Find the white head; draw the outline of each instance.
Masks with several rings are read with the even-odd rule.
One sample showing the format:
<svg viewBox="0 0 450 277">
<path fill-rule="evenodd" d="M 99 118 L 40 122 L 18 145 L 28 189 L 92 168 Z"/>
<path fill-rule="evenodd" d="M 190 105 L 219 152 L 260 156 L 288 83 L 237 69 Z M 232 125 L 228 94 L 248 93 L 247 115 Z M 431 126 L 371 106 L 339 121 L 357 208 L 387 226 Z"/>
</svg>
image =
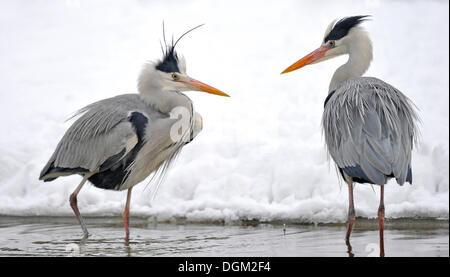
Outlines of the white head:
<svg viewBox="0 0 450 277">
<path fill-rule="evenodd" d="M 179 58 L 172 45 L 164 55 L 162 60 L 155 63 L 149 63 L 145 65 L 140 75 L 138 82 L 138 88 L 141 93 L 145 93 L 153 89 L 158 89 L 165 92 L 201 91 L 223 96 L 229 96 L 221 91 L 194 79 L 188 76 L 186 72 L 186 63 L 184 57 Z"/>
<path fill-rule="evenodd" d="M 344 18 L 338 21 L 335 20 L 329 24 L 320 47 L 290 66 L 281 74 L 290 72 L 309 64 L 317 63 L 345 54 L 349 54 L 349 61 L 346 65 L 347 75 L 361 76 L 368 68 L 372 59 L 372 44 L 365 30 L 358 25 L 365 20 L 366 20 L 367 16 L 355 16 Z"/>
<path fill-rule="evenodd" d="M 193 30 L 192 29 L 183 35 L 174 43 L 166 47 L 161 60 L 154 63 L 149 63 L 145 65 L 138 79 L 138 89 L 142 97 L 149 102 L 157 107 L 161 107 L 165 109 L 164 105 L 170 105 L 176 97 L 181 97 L 179 92 L 188 91 L 201 91 L 222 96 L 229 96 L 221 91 L 208 85 L 189 77 L 186 72 L 186 62 L 183 56 L 179 57 L 175 50 L 175 47 L 177 43 L 184 35 Z M 202 25 L 195 27 L 197 28 Z"/>
</svg>

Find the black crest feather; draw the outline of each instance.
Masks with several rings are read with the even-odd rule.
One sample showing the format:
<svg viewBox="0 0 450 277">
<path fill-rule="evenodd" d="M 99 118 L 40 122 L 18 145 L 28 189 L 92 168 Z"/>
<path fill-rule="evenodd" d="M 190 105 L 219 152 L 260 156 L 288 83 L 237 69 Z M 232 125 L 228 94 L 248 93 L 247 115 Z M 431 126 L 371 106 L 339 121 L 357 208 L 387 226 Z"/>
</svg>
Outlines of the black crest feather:
<svg viewBox="0 0 450 277">
<path fill-rule="evenodd" d="M 157 63 L 156 68 L 156 69 L 167 73 L 176 72 L 180 73 L 180 70 L 178 66 L 178 57 L 173 46 L 168 46 L 170 47 L 167 47 L 163 54 L 163 59 Z"/>
<path fill-rule="evenodd" d="M 163 49 L 163 56 L 162 60 L 158 62 L 155 68 L 158 70 L 168 73 L 175 72 L 181 73 L 179 68 L 178 63 L 179 62 L 177 54 L 175 50 L 175 47 L 180 40 L 182 38 L 187 34 L 192 31 L 204 25 L 204 24 L 199 25 L 189 30 L 182 35 L 174 42 L 172 37 L 172 43 L 169 45 L 167 45 L 165 36 L 164 23 L 163 21 L 163 36 L 165 47 L 165 49 Z M 162 49 L 162 44 L 161 47 Z"/>
<path fill-rule="evenodd" d="M 330 40 L 338 40 L 346 36 L 351 29 L 357 26 L 362 22 L 368 19 L 366 18 L 371 16 L 367 15 L 363 15 L 365 16 L 357 16 L 347 17 L 340 20 L 335 24 L 333 28 L 328 35 L 324 38 L 324 42 L 326 42 Z"/>
</svg>

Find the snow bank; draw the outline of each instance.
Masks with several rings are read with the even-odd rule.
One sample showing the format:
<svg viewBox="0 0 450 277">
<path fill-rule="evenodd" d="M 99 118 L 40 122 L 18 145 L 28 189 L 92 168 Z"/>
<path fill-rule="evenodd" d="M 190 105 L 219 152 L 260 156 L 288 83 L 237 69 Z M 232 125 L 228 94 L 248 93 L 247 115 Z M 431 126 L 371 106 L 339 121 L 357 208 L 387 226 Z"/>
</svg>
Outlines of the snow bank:
<svg viewBox="0 0 450 277">
<path fill-rule="evenodd" d="M 74 111 L 96 100 L 124 93 L 136 92 L 136 79 L 143 62 L 160 58 L 161 22 L 165 21 L 167 34 L 178 36 L 188 29 L 201 23 L 207 24 L 181 41 L 178 50 L 186 57 L 188 74 L 230 94 L 232 98 L 224 98 L 188 91 L 204 121 L 204 128 L 195 141 L 186 147 L 152 201 L 153 188 L 146 181 L 134 188 L 131 208 L 134 215 L 146 216 L 160 220 L 186 219 L 192 221 L 224 221 L 245 220 L 311 222 L 345 222 L 347 210 L 347 187 L 339 183 L 333 165 L 327 159 L 320 127 L 321 116 L 329 82 L 335 69 L 345 61 L 345 57 L 305 68 L 287 75 L 279 76 L 282 70 L 319 45 L 326 27 L 332 19 L 348 15 L 371 14 L 373 19 L 365 23 L 374 44 L 374 60 L 367 75 L 380 78 L 399 88 L 415 102 L 420 110 L 422 139 L 413 155 L 413 186 L 398 186 L 393 182 L 386 187 L 386 217 L 420 217 L 449 218 L 449 155 L 448 2 L 336 1 L 265 1 L 174 1 L 170 2 L 132 1 L 73 1 L 52 2 L 0 1 L 0 111 L 0 214 L 19 215 L 72 215 L 67 198 L 81 179 L 77 176 L 62 178 L 50 183 L 38 182 L 39 173 L 71 122 L 63 123 Z M 84 215 L 116 215 L 122 213 L 127 193 L 104 191 L 86 185 L 79 197 L 79 206 Z M 359 184 L 355 190 L 356 213 L 360 216 L 375 218 L 379 199 L 379 188 Z"/>
</svg>

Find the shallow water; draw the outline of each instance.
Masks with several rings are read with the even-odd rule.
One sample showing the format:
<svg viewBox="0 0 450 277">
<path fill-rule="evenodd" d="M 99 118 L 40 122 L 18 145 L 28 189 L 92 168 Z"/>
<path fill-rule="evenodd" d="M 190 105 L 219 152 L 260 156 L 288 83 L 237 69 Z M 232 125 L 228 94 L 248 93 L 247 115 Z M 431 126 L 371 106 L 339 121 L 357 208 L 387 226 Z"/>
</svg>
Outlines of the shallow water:
<svg viewBox="0 0 450 277">
<path fill-rule="evenodd" d="M 130 239 L 126 242 L 121 218 L 86 218 L 86 224 L 91 235 L 85 242 L 81 238 L 82 232 L 74 217 L 0 217 L 0 256 L 7 256 L 252 256 L 348 256 L 344 239 L 346 227 L 342 224 L 326 225 L 287 225 L 284 233 L 282 224 L 256 224 L 252 226 L 240 225 L 187 224 L 154 223 L 142 218 L 131 218 Z M 406 219 L 408 220 L 387 220 L 385 234 L 385 256 L 449 256 L 449 228 L 448 221 Z M 378 256 L 378 234 L 376 220 L 357 219 L 351 242 L 355 256 Z"/>
</svg>

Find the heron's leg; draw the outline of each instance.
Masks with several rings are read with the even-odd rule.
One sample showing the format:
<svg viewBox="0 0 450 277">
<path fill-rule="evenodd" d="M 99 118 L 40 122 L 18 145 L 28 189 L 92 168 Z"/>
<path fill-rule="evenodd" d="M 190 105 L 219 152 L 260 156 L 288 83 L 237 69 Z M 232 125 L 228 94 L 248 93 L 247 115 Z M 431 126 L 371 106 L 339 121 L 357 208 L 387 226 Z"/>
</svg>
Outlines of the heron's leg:
<svg viewBox="0 0 450 277">
<path fill-rule="evenodd" d="M 384 199 L 384 185 L 381 185 L 380 196 L 380 203 L 378 211 L 379 230 L 380 238 L 380 257 L 384 257 L 384 218 L 385 214 Z"/>
<path fill-rule="evenodd" d="M 93 175 L 93 173 L 89 173 L 85 175 L 84 176 L 81 182 L 75 190 L 70 196 L 69 201 L 70 199 L 70 205 L 73 210 L 78 221 L 81 226 L 82 229 L 84 234 L 84 238 L 88 238 L 89 234 L 83 219 L 78 209 L 77 202 L 77 196 L 83 186 L 87 180 L 87 179 Z"/>
<path fill-rule="evenodd" d="M 132 188 L 129 188 L 127 194 L 127 198 L 125 208 L 123 215 L 123 219 L 124 225 L 126 232 L 126 236 L 128 239 L 129 235 L 129 211 L 130 203 Z"/>
<path fill-rule="evenodd" d="M 349 200 L 348 217 L 347 224 L 346 243 L 348 250 L 349 256 L 353 257 L 352 248 L 350 242 L 350 237 L 353 227 L 355 220 L 354 200 L 353 199 L 353 182 L 351 178 L 345 174 L 345 179 L 348 185 L 349 193 Z"/>
</svg>

